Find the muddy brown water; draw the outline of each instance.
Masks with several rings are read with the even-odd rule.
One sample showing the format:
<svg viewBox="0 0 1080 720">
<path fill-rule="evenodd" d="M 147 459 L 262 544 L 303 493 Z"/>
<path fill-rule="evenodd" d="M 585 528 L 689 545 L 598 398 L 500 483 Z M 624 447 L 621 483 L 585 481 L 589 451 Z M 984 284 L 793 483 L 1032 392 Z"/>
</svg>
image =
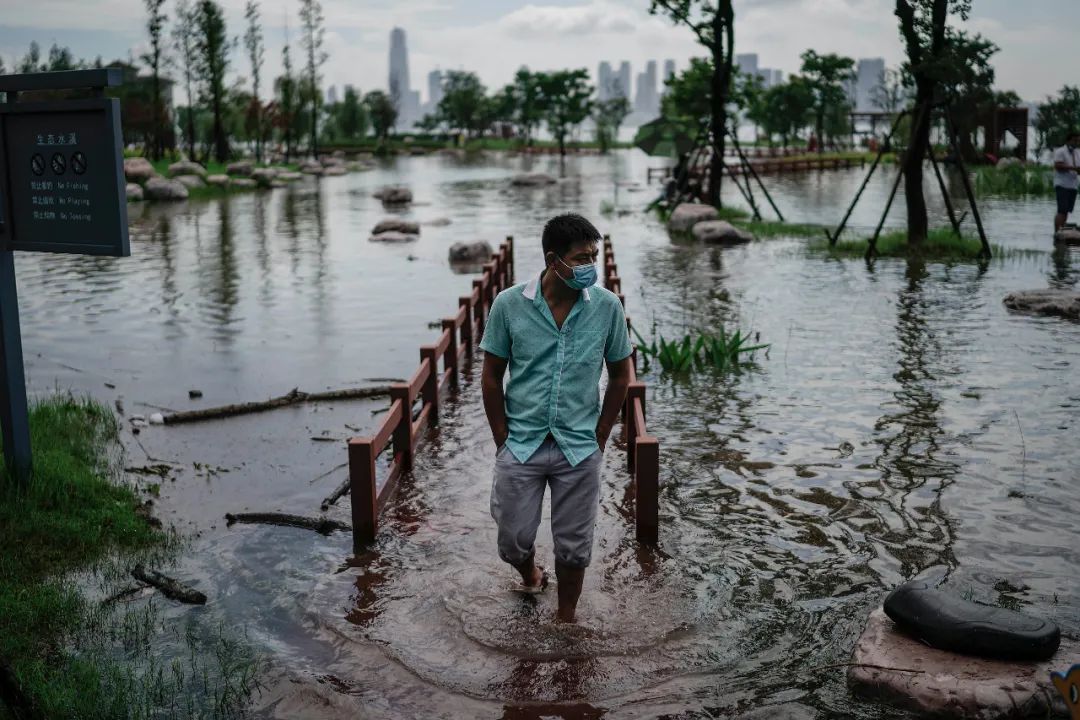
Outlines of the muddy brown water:
<svg viewBox="0 0 1080 720">
<path fill-rule="evenodd" d="M 498 155 L 475 161 L 444 157 L 402 158 L 377 170 L 213 202 L 133 207 L 131 259 L 25 255 L 17 260 L 27 374 L 35 394 L 66 387 L 123 407 L 128 465 L 170 463 L 155 510 L 195 539 L 175 573 L 211 596 L 206 608 L 166 607 L 167 615 L 241 628 L 271 668 L 252 704 L 257 717 L 722 717 L 770 705 L 799 717 L 907 717 L 906 713 L 851 696 L 842 665 L 867 614 L 893 585 L 914 576 L 940 578 L 956 593 L 1049 616 L 1074 638 L 1080 633 L 1076 483 L 1080 477 L 1080 324 L 1008 314 L 1000 300 L 1010 290 L 1077 284 L 1080 256 L 1049 253 L 1050 200 L 988 200 L 982 209 L 993 241 L 1020 251 L 981 266 L 831 260 L 807 254 L 804 239 L 778 238 L 728 250 L 672 241 L 655 220 L 640 213 L 602 216 L 601 201 L 640 208 L 655 192 L 639 186 L 651 161 L 634 151 L 568 161 L 565 182 L 543 189 L 510 188 L 508 179 L 525 161 Z M 516 237 L 518 282 L 537 269 L 542 221 L 561 209 L 583 211 L 614 237 L 630 315 L 645 334 L 655 325 L 669 337 L 689 327 L 750 326 L 771 346 L 752 373 L 673 379 L 649 370 L 648 425 L 661 440 L 661 544 L 655 551 L 635 544 L 621 445 L 608 449 L 594 555 L 576 628 L 552 624 L 554 593 L 525 601 L 510 590 L 512 577 L 497 559 L 488 502 L 493 454 L 473 369 L 388 510 L 378 543 L 354 558 L 349 537 L 267 526 L 224 526 L 225 512 L 278 511 L 311 514 L 344 476 L 344 438 L 373 430 L 385 401 L 302 406 L 212 423 L 130 431 L 129 416 L 263 398 L 288 391 L 374 384 L 412 374 L 420 345 L 435 339 L 428 323 L 451 314 L 473 276 L 453 273 L 444 260 L 451 241 Z M 790 220 L 836 222 L 863 175 L 853 170 L 768 178 Z M 415 244 L 369 243 L 368 230 L 387 214 L 370 191 L 397 181 L 411 187 L 418 202 L 402 214 L 410 220 L 451 219 L 450 226 L 425 226 Z M 891 177 L 875 179 L 852 221 L 856 233 L 872 226 Z M 538 552 L 550 557 L 550 534 L 542 525 Z M 554 159 L 543 158 L 529 168 L 558 173 Z M 348 500 L 330 514 L 348 520 Z M 889 225 L 903 221 L 901 198 Z"/>
</svg>

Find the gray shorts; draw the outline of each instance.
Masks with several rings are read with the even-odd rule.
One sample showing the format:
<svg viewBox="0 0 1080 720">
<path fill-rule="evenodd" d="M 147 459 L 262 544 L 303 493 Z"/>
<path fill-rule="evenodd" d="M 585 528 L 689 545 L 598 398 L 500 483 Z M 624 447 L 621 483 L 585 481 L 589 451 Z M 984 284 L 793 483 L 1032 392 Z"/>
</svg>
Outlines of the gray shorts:
<svg viewBox="0 0 1080 720">
<path fill-rule="evenodd" d="M 496 455 L 490 510 L 498 528 L 498 554 L 506 562 L 517 567 L 533 556 L 535 539 L 541 519 L 542 505 L 546 487 L 551 487 L 551 526 L 556 561 L 561 565 L 576 568 L 586 568 L 591 560 L 594 526 L 598 509 L 602 453 L 598 450 L 575 466 L 571 466 L 554 440 L 549 437 L 525 463 L 520 463 L 504 444 Z"/>
</svg>

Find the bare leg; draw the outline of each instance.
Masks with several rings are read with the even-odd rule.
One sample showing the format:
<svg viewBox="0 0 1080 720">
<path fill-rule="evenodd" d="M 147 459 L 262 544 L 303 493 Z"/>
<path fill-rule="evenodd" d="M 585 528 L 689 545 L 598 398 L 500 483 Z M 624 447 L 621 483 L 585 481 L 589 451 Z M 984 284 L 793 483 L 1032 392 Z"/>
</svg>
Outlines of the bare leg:
<svg viewBox="0 0 1080 720">
<path fill-rule="evenodd" d="M 568 567 L 556 562 L 555 567 L 556 576 L 558 583 L 558 603 L 557 622 L 572 623 L 576 621 L 576 607 L 581 593 L 585 569 Z"/>
<path fill-rule="evenodd" d="M 1063 214 L 1055 214 L 1055 232 L 1061 230 L 1065 223 L 1067 218 L 1067 216 Z"/>
<path fill-rule="evenodd" d="M 530 556 L 524 563 L 514 567 L 521 575 L 523 583 L 527 586 L 534 587 L 540 586 L 542 579 L 542 572 L 539 568 L 535 566 L 534 557 Z"/>
</svg>

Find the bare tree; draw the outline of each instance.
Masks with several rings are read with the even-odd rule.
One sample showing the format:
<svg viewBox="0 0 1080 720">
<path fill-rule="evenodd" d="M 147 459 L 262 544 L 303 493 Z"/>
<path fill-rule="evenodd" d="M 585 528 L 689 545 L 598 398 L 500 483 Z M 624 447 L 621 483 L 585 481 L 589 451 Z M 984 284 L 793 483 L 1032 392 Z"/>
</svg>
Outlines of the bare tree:
<svg viewBox="0 0 1080 720">
<path fill-rule="evenodd" d="M 172 31 L 173 44 L 185 91 L 187 110 L 184 119 L 184 132 L 188 159 L 195 160 L 195 126 L 194 122 L 195 108 L 195 100 L 193 86 L 199 61 L 196 16 L 196 9 L 190 5 L 189 0 L 179 0 L 176 7 L 176 21 Z"/>
<path fill-rule="evenodd" d="M 248 0 L 245 9 L 245 17 L 248 23 L 244 38 L 244 43 L 252 68 L 253 108 L 255 113 L 256 141 L 255 149 L 257 162 L 262 163 L 264 134 L 263 129 L 262 107 L 259 94 L 261 69 L 264 59 L 264 51 L 263 34 L 259 22 L 259 4 L 253 0 Z"/>
<path fill-rule="evenodd" d="M 167 61 L 166 50 L 163 38 L 164 26 L 167 17 L 162 10 L 165 0 L 144 0 L 148 14 L 147 27 L 150 39 L 150 50 L 142 55 L 142 60 L 150 66 L 151 74 L 151 121 L 152 133 L 151 146 L 149 154 L 152 159 L 158 160 L 164 155 L 163 110 L 161 99 L 160 76 L 161 68 Z"/>
<path fill-rule="evenodd" d="M 310 128 L 310 151 L 313 157 L 317 157 L 318 115 L 321 99 L 319 68 L 326 62 L 327 54 L 323 51 L 324 31 L 322 10 L 320 0 L 301 0 L 302 45 L 307 56 L 306 81 L 310 104 L 311 119 Z"/>
</svg>

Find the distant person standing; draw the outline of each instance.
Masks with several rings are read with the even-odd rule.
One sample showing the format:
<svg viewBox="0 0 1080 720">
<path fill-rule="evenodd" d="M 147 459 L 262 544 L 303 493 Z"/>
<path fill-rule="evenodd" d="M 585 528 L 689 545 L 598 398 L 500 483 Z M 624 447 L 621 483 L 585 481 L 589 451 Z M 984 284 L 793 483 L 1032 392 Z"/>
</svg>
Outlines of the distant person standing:
<svg viewBox="0 0 1080 720">
<path fill-rule="evenodd" d="M 1068 215 L 1074 211 L 1080 180 L 1078 173 L 1080 166 L 1080 131 L 1070 130 L 1066 136 L 1066 144 L 1054 150 L 1053 157 L 1055 174 L 1054 181 L 1057 205 L 1057 213 L 1055 217 L 1055 233 L 1065 225 Z"/>
</svg>

